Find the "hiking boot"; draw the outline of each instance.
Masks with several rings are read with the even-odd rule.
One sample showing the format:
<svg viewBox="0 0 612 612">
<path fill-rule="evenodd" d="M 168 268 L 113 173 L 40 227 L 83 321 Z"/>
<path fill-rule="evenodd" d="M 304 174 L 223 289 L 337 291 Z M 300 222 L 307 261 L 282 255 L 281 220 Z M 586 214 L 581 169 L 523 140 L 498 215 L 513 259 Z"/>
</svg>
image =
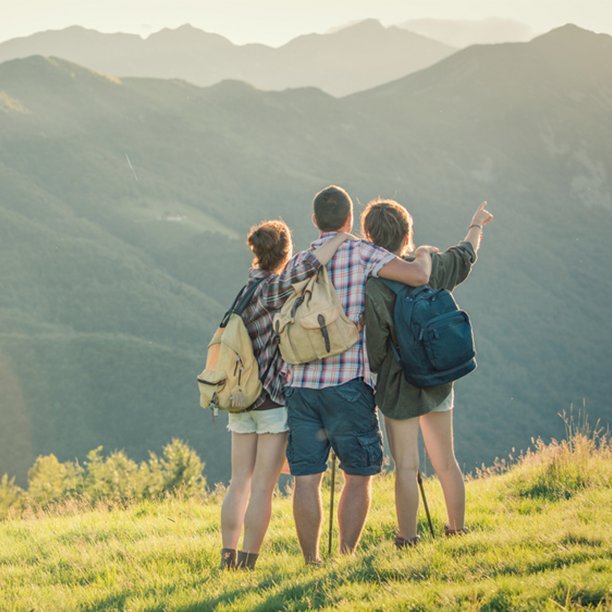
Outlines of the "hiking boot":
<svg viewBox="0 0 612 612">
<path fill-rule="evenodd" d="M 394 542 L 395 546 L 399 549 L 403 549 L 417 546 L 421 540 L 420 536 L 417 535 L 412 538 L 407 539 L 403 537 L 396 533 L 394 537 Z"/>
<path fill-rule="evenodd" d="M 228 570 L 236 568 L 236 550 L 234 549 L 223 548 L 221 552 L 221 556 L 220 569 L 228 569 Z"/>
<path fill-rule="evenodd" d="M 251 570 L 255 570 L 255 565 L 258 557 L 258 553 L 252 553 L 241 551 L 239 551 L 238 554 L 236 566 L 237 569 Z"/>
<path fill-rule="evenodd" d="M 452 529 L 447 525 L 445 525 L 444 530 L 444 532 L 445 536 L 449 537 L 458 536 L 464 535 L 470 533 L 470 530 L 466 527 L 465 526 L 461 528 L 457 529 Z"/>
</svg>

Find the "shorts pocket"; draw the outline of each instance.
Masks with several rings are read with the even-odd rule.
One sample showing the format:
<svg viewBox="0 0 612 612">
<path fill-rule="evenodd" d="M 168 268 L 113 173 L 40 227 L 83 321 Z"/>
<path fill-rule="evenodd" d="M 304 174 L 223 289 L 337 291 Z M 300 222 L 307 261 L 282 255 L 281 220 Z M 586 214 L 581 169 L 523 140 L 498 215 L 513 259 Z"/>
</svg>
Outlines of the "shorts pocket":
<svg viewBox="0 0 612 612">
<path fill-rule="evenodd" d="M 378 431 L 371 431 L 363 433 L 339 436 L 335 436 L 332 443 L 341 462 L 340 467 L 349 474 L 371 475 L 379 472 L 382 465 L 383 456 L 382 437 Z"/>
<path fill-rule="evenodd" d="M 381 435 L 378 431 L 366 434 L 358 435 L 357 440 L 362 450 L 362 454 L 365 462 L 362 467 L 381 467 L 383 460 L 383 448 Z"/>
</svg>

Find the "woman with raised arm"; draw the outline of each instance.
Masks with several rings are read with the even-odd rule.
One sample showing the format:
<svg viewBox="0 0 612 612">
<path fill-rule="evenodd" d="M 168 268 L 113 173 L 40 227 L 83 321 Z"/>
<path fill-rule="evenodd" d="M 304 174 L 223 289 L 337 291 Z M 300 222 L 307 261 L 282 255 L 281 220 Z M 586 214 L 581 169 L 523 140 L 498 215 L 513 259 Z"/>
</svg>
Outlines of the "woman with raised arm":
<svg viewBox="0 0 612 612">
<path fill-rule="evenodd" d="M 228 428 L 231 433 L 231 480 L 222 505 L 221 518 L 222 544 L 221 569 L 254 569 L 257 558 L 270 521 L 272 497 L 284 461 L 288 429 L 284 393 L 286 378 L 286 368 L 277 349 L 277 339 L 273 333 L 272 317 L 293 291 L 292 285 L 310 277 L 329 261 L 339 246 L 352 236 L 341 234 L 299 260 L 291 259 L 293 250 L 290 230 L 283 221 L 276 220 L 265 222 L 252 228 L 247 235 L 247 243 L 254 255 L 252 266 L 249 271 L 247 287 L 259 283 L 251 300 L 242 316 L 253 345 L 253 350 L 262 377 L 263 393 L 248 411 L 240 413 L 230 413 Z M 237 552 L 239 541 L 244 530 L 242 549 Z"/>
<path fill-rule="evenodd" d="M 453 439 L 453 416 L 454 398 L 453 383 L 421 388 L 407 382 L 399 364 L 389 347 L 389 339 L 395 336 L 393 317 L 395 293 L 380 280 L 372 278 L 368 282 L 366 290 L 366 345 L 371 369 L 378 374 L 376 390 L 376 403 L 383 414 L 391 452 L 395 465 L 395 491 L 398 526 L 394 544 L 399 548 L 416 545 L 420 539 L 417 533 L 418 488 L 417 477 L 419 467 L 418 432 L 420 427 L 427 452 L 443 489 L 448 518 L 444 533 L 448 536 L 465 533 L 465 492 L 463 476 L 455 457 Z M 363 236 L 369 241 L 409 260 L 414 251 L 412 218 L 405 208 L 393 200 L 374 200 L 368 204 L 361 218 Z M 476 259 L 484 226 L 494 218 L 485 208 L 486 202 L 480 205 L 469 224 L 467 234 L 463 241 L 443 252 L 431 254 L 432 266 L 429 284 L 432 288 L 451 290 L 466 279 Z"/>
</svg>

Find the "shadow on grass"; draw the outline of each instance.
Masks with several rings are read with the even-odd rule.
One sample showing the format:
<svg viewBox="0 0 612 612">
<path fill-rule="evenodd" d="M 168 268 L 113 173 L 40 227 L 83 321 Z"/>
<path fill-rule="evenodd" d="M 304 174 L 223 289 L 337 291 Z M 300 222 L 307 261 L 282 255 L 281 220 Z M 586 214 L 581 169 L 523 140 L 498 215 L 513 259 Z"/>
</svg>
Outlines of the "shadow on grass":
<svg viewBox="0 0 612 612">
<path fill-rule="evenodd" d="M 295 610 L 307 610 L 316 609 L 335 604 L 325 592 L 318 587 L 327 580 L 315 578 L 309 581 L 298 584 L 292 585 L 272 595 L 252 609 L 257 612 L 263 612 L 271 610 L 280 610 L 285 609 L 290 602 L 292 604 L 291 608 Z"/>
<path fill-rule="evenodd" d="M 326 605 L 326 598 L 324 594 L 319 592 L 317 588 L 325 579 L 313 578 L 308 581 L 290 585 L 279 592 L 272 594 L 264 601 L 248 609 L 258 611 L 284 609 L 288 603 L 293 603 L 292 609 L 301 610 L 306 610 Z M 263 580 L 256 585 L 251 584 L 229 590 L 218 596 L 208 598 L 204 597 L 197 602 L 177 609 L 183 612 L 197 612 L 214 609 L 221 604 L 229 604 L 239 601 L 243 597 L 250 594 L 255 590 L 263 591 L 279 586 L 278 580 L 271 578 Z M 306 601 L 300 601 L 307 595 Z"/>
<path fill-rule="evenodd" d="M 123 591 L 125 592 L 116 593 L 99 600 L 94 603 L 89 605 L 85 605 L 80 609 L 86 612 L 96 612 L 102 610 L 124 610 L 130 596 L 130 592 Z"/>
<path fill-rule="evenodd" d="M 255 585 L 251 584 L 229 590 L 215 597 L 201 599 L 196 603 L 186 606 L 180 607 L 181 612 L 197 612 L 203 610 L 215 609 L 218 605 L 239 602 L 242 597 L 251 594 L 255 589 L 262 592 L 268 590 L 279 589 L 257 605 L 250 606 L 249 610 L 260 611 L 285 609 L 289 604 L 293 610 L 310 610 L 332 605 L 336 602 L 330 594 L 335 584 L 343 584 L 347 582 L 381 582 L 374 568 L 375 555 L 368 555 L 359 559 L 357 566 L 349 570 L 342 568 L 329 568 L 322 574 L 319 570 L 303 567 L 302 572 L 296 574 L 288 579 L 289 584 L 282 587 L 278 577 L 263 579 Z"/>
</svg>

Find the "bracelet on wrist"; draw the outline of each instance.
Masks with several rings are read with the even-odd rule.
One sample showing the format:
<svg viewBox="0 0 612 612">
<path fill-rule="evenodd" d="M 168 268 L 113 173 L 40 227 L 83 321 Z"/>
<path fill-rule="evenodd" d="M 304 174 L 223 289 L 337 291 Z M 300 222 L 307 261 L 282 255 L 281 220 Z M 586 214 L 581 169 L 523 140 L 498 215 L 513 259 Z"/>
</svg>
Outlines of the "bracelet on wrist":
<svg viewBox="0 0 612 612">
<path fill-rule="evenodd" d="M 482 233 L 483 229 L 483 225 L 477 224 L 471 224 L 468 228 L 468 230 L 471 230 L 473 228 L 478 228 Z"/>
</svg>

